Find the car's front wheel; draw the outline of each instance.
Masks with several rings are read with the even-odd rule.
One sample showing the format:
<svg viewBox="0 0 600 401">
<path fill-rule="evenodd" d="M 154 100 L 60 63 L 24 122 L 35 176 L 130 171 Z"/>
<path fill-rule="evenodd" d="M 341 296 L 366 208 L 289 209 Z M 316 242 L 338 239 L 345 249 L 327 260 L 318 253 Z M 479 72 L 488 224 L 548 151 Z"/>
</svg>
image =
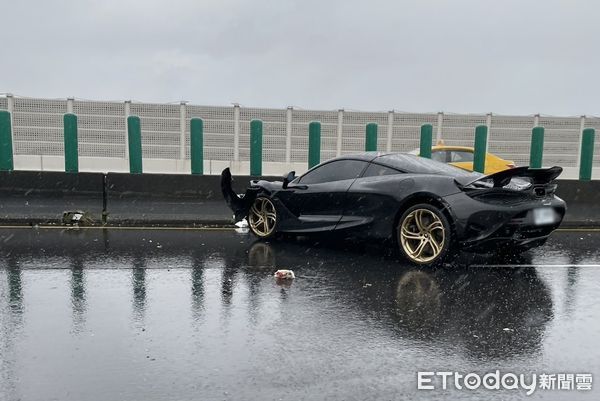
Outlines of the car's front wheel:
<svg viewBox="0 0 600 401">
<path fill-rule="evenodd" d="M 260 238 L 269 238 L 276 232 L 277 218 L 277 214 L 275 206 L 270 198 L 263 196 L 258 196 L 253 203 L 249 211 L 248 218 L 249 227 L 253 234 Z"/>
<path fill-rule="evenodd" d="M 418 204 L 411 207 L 404 212 L 399 220 L 397 228 L 397 234 L 398 244 L 401 252 L 410 262 L 420 265 L 434 265 L 442 262 L 448 252 L 451 241 L 451 231 L 449 222 L 442 212 L 437 208 L 428 204 Z"/>
</svg>

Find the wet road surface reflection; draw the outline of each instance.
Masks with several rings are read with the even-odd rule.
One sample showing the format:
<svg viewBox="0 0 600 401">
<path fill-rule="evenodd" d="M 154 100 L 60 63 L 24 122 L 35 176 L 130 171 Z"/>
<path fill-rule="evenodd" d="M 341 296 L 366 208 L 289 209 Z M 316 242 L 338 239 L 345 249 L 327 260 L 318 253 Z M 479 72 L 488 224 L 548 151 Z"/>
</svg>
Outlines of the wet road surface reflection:
<svg viewBox="0 0 600 401">
<path fill-rule="evenodd" d="M 600 233 L 558 233 L 541 249 L 507 260 L 462 254 L 453 264 L 434 269 L 405 266 L 388 247 L 295 239 L 261 242 L 249 235 L 228 231 L 0 229 L 0 400 L 40 400 L 287 399 L 479 399 L 491 395 L 485 391 L 416 391 L 416 371 L 441 371 L 484 372 L 497 369 L 518 373 L 600 373 L 600 352 L 595 344 L 600 337 L 600 265 Z M 276 283 L 271 274 L 278 269 L 294 269 L 297 279 L 290 283 Z M 532 398 L 562 399 L 559 392 L 536 392 Z M 524 398 L 524 393 L 509 391 L 502 398 Z"/>
</svg>

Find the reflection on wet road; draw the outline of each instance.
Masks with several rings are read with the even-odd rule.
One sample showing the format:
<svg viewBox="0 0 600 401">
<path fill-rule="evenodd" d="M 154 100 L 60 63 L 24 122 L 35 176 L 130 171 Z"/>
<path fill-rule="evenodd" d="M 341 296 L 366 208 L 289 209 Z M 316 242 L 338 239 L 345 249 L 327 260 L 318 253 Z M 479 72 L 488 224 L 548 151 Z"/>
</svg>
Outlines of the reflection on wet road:
<svg viewBox="0 0 600 401">
<path fill-rule="evenodd" d="M 107 400 L 326 399 L 330 400 L 431 398 L 483 399 L 490 391 L 416 391 L 417 370 L 481 372 L 496 370 L 519 373 L 600 373 L 600 352 L 596 344 L 600 336 L 600 233 L 577 232 L 557 233 L 544 247 L 509 261 L 463 254 L 454 264 L 436 270 L 407 267 L 386 247 L 357 244 L 322 243 L 305 240 L 256 241 L 252 236 L 229 231 L 0 229 L 0 400 Z M 276 269 L 293 269 L 298 277 L 289 285 L 277 284 L 271 276 Z M 565 393 L 537 391 L 531 398 L 563 399 Z M 509 391 L 502 398 L 523 398 L 524 392 Z M 569 393 L 569 399 L 579 395 L 592 400 L 594 394 Z"/>
</svg>

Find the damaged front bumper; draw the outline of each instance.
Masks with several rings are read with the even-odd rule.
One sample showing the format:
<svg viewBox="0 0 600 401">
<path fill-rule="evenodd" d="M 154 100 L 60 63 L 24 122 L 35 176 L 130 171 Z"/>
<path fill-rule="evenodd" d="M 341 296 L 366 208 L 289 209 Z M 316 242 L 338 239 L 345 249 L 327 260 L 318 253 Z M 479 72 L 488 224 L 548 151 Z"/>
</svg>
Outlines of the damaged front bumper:
<svg viewBox="0 0 600 401">
<path fill-rule="evenodd" d="M 239 195 L 233 190 L 232 185 L 233 179 L 229 167 L 223 170 L 221 177 L 221 190 L 227 204 L 234 213 L 234 222 L 240 221 L 247 217 L 249 210 L 257 196 L 260 187 L 253 187 L 251 186 L 247 188 L 245 194 Z"/>
</svg>

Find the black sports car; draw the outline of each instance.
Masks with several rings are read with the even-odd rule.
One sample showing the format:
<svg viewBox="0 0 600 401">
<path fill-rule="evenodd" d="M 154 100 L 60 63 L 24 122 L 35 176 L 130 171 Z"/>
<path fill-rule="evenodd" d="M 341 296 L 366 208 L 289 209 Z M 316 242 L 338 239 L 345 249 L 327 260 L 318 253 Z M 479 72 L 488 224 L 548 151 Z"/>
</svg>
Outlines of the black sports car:
<svg viewBox="0 0 600 401">
<path fill-rule="evenodd" d="M 333 231 L 342 235 L 365 237 L 377 240 L 393 240 L 407 259 L 415 264 L 435 264 L 441 262 L 451 250 L 514 252 L 541 245 L 560 224 L 566 209 L 565 202 L 555 195 L 556 185 L 551 182 L 563 171 L 561 167 L 538 169 L 519 167 L 485 176 L 411 154 L 366 152 L 332 159 L 318 165 L 297 178 L 292 171 L 281 181 L 252 180 L 244 195 L 238 195 L 232 190 L 230 169 L 223 170 L 221 181 L 223 194 L 237 221 L 247 217 L 250 230 L 258 237 L 267 238 L 277 233 L 296 233 L 301 234 Z"/>
</svg>

